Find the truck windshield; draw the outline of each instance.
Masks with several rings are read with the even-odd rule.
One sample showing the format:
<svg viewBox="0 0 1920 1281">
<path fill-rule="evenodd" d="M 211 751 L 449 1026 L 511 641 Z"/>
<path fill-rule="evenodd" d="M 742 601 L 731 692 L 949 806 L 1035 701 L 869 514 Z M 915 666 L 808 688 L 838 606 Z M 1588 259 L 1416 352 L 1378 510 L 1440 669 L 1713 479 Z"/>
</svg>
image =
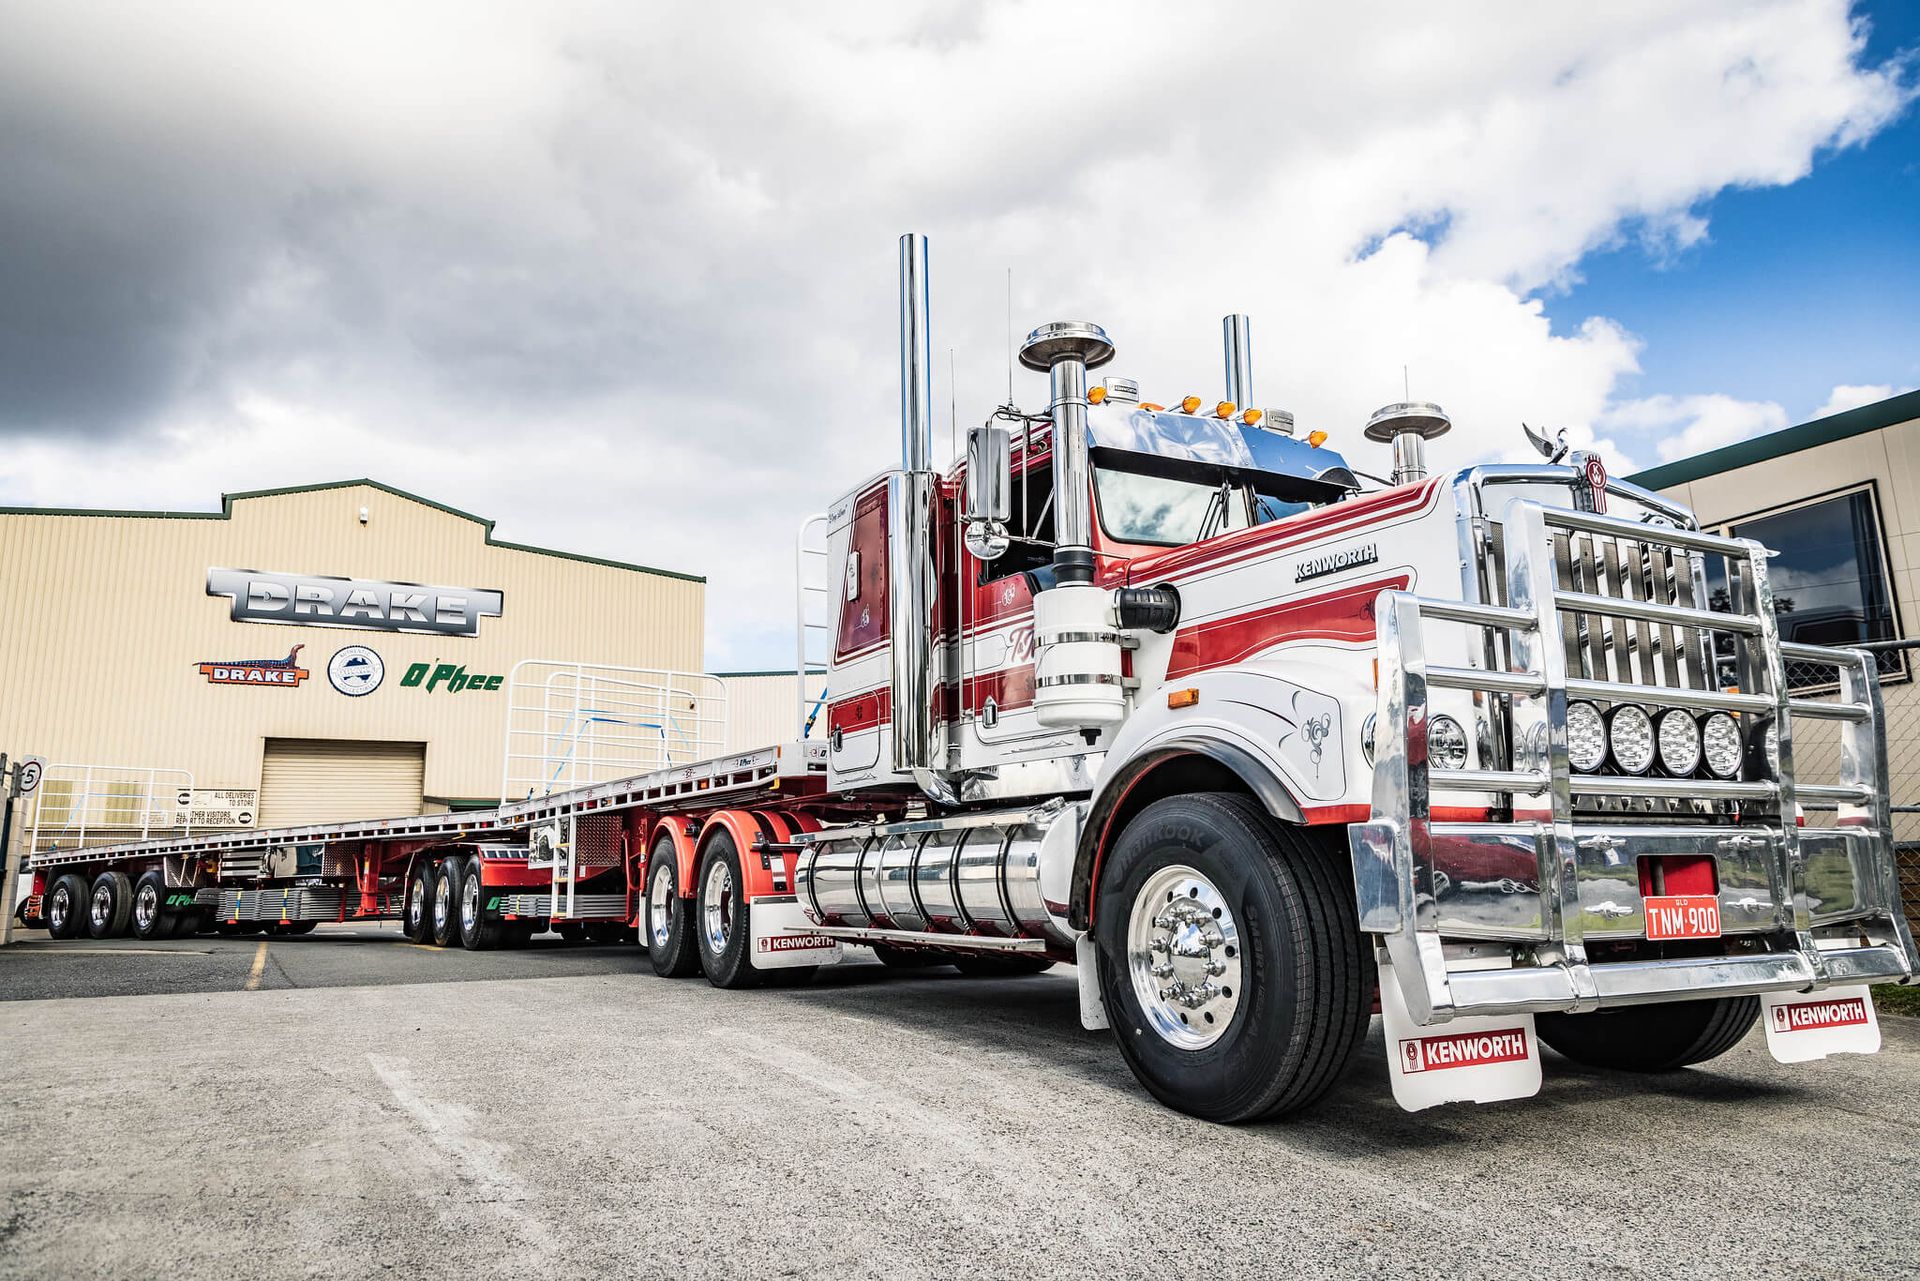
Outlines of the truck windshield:
<svg viewBox="0 0 1920 1281">
<path fill-rule="evenodd" d="M 1094 471 L 1097 506 L 1102 528 L 1110 538 L 1126 543 L 1181 546 L 1256 523 L 1249 488 L 1226 480 L 1213 483 L 1098 467 Z"/>
</svg>

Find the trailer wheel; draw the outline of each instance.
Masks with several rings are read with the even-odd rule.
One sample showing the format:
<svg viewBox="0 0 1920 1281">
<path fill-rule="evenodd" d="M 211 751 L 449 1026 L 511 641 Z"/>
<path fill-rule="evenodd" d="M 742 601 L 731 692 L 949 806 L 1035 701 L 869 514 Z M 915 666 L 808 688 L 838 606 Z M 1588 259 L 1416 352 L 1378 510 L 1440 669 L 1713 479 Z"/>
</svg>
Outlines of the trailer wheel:
<svg viewBox="0 0 1920 1281">
<path fill-rule="evenodd" d="M 982 978 L 1004 978 L 1037 975 L 1051 968 L 1056 962 L 1044 956 L 1015 954 L 1011 955 L 969 955 L 952 957 L 950 962 L 963 976 Z"/>
<path fill-rule="evenodd" d="M 431 903 L 431 941 L 438 947 L 451 947 L 458 941 L 460 876 L 458 858 L 450 857 L 439 861 L 436 866 Z"/>
<path fill-rule="evenodd" d="M 67 873 L 58 877 L 46 894 L 42 909 L 46 929 L 54 939 L 67 939 L 79 936 L 84 929 L 87 917 L 87 906 L 90 896 L 86 881 L 77 874 Z"/>
<path fill-rule="evenodd" d="M 152 869 L 143 874 L 134 885 L 131 918 L 133 935 L 143 940 L 171 938 L 177 931 L 181 914 L 165 909 L 167 890 L 164 873 L 158 869 Z"/>
<path fill-rule="evenodd" d="M 751 941 L 750 906 L 746 902 L 738 855 L 730 835 L 723 830 L 716 832 L 709 842 L 699 878 L 694 916 L 695 934 L 701 966 L 712 985 L 730 990 L 760 986 L 765 974 L 751 966 Z"/>
<path fill-rule="evenodd" d="M 1240 1122 L 1297 1110 L 1318 1099 L 1334 1082 L 1368 1028 L 1373 971 L 1357 927 L 1351 880 L 1338 865 L 1340 851 L 1318 833 L 1279 824 L 1252 798 L 1231 792 L 1168 797 L 1146 807 L 1122 832 L 1101 873 L 1095 916 L 1099 981 L 1119 1049 L 1140 1082 L 1163 1103 L 1206 1120 Z"/>
<path fill-rule="evenodd" d="M 1667 1003 L 1577 1014 L 1549 1013 L 1536 1014 L 1536 1030 L 1540 1040 L 1567 1058 L 1591 1067 L 1643 1073 L 1669 1072 L 1723 1055 L 1742 1040 L 1759 1017 L 1761 1005 L 1756 995 Z"/>
<path fill-rule="evenodd" d="M 700 970 L 700 960 L 694 944 L 689 901 L 678 895 L 678 871 L 673 842 L 663 835 L 652 849 L 648 866 L 648 887 L 644 931 L 651 963 L 657 976 L 670 978 L 689 977 Z"/>
<path fill-rule="evenodd" d="M 88 931 L 92 938 L 101 939 L 120 936 L 127 932 L 132 906 L 132 888 L 129 877 L 115 869 L 100 873 L 94 881 L 88 907 Z"/>
<path fill-rule="evenodd" d="M 501 946 L 502 924 L 498 919 L 488 920 L 485 914 L 484 891 L 481 858 L 476 853 L 466 860 L 459 887 L 459 940 L 467 950 L 492 950 Z"/>
<path fill-rule="evenodd" d="M 411 943 L 424 945 L 432 942 L 433 862 L 421 858 L 409 875 L 402 917 L 402 932 Z"/>
</svg>

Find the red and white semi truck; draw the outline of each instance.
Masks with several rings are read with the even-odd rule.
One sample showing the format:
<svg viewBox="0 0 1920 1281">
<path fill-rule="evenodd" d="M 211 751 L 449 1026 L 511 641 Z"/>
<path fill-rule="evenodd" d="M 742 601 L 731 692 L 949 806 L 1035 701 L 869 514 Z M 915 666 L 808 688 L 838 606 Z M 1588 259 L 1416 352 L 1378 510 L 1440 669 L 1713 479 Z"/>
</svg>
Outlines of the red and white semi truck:
<svg viewBox="0 0 1920 1281">
<path fill-rule="evenodd" d="M 933 467 L 925 241 L 901 239 L 902 460 L 849 490 L 824 516 L 834 611 L 821 740 L 778 745 L 468 813 L 208 836 L 33 856 L 31 914 L 58 934 L 113 927 L 299 930 L 315 921 L 400 916 L 410 936 L 478 948 L 510 944 L 543 927 L 640 932 L 656 973 L 731 988 L 798 983 L 859 945 L 893 965 L 951 963 L 970 973 L 1011 976 L 1076 963 L 1084 1024 L 1108 1028 L 1142 1085 L 1175 1109 L 1235 1122 L 1303 1108 L 1330 1087 L 1380 1010 L 1395 1094 L 1404 1106 L 1516 1097 L 1539 1087 L 1539 1042 L 1588 1065 L 1663 1071 L 1720 1055 L 1762 1020 L 1775 1055 L 1788 1062 L 1878 1047 L 1867 984 L 1912 981 L 1920 964 L 1897 894 L 1877 670 L 1864 653 L 1781 642 L 1762 547 L 1700 531 L 1689 513 L 1582 455 L 1429 475 L 1424 444 L 1449 426 L 1435 405 L 1390 405 L 1365 433 L 1393 447 L 1392 480 L 1369 483 L 1283 413 L 1255 409 L 1244 317 L 1226 318 L 1226 398 L 1153 404 L 1127 379 L 1088 380 L 1116 351 L 1099 326 L 1071 321 L 1034 329 L 1019 358 L 1049 381 L 1045 411 L 1002 410 L 969 433 L 965 457 L 943 473 Z M 1840 721 L 1839 776 L 1814 779 L 1795 771 L 1794 723 Z M 1786 662 L 1830 668 L 1837 698 L 1803 698 L 1788 687 Z"/>
</svg>

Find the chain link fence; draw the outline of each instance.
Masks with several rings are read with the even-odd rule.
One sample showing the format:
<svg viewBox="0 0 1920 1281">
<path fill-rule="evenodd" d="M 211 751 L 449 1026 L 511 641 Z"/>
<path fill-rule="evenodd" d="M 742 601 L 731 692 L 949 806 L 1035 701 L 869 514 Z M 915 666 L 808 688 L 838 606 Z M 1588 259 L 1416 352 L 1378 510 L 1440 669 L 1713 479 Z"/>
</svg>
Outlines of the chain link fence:
<svg viewBox="0 0 1920 1281">
<path fill-rule="evenodd" d="M 1897 640 L 1856 646 L 1875 654 L 1879 668 L 1886 724 L 1887 759 L 1900 885 L 1908 921 L 1920 930 L 1920 687 L 1915 684 L 1915 667 L 1920 664 L 1920 640 Z M 1808 778 L 1832 779 L 1839 773 L 1841 722 L 1801 717 L 1794 722 L 1793 735 L 1796 774 Z M 1796 696 L 1811 698 L 1833 697 L 1832 669 L 1788 662 L 1787 679 Z"/>
</svg>

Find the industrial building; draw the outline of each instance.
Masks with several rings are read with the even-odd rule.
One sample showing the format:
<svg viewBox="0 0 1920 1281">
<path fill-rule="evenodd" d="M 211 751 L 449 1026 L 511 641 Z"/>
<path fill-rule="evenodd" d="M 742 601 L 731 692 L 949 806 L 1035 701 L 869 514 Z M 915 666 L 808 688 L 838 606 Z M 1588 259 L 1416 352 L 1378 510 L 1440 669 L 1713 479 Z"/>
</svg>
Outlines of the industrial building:
<svg viewBox="0 0 1920 1281">
<path fill-rule="evenodd" d="M 725 710 L 711 685 L 602 668 L 700 671 L 706 582 L 703 577 L 496 540 L 491 521 L 368 479 L 227 495 L 216 513 L 0 508 L 0 580 L 10 617 L 0 636 L 0 749 L 40 755 L 50 764 L 32 824 L 42 843 L 126 839 L 129 829 L 282 825 L 341 818 L 412 814 L 498 802 L 504 791 L 535 785 L 550 749 L 527 750 L 516 763 L 507 730 L 516 681 L 532 705 L 558 700 L 579 723 L 551 718 L 535 727 L 610 761 L 648 735 L 702 755 L 723 748 Z M 615 712 L 579 716 L 583 691 Z M 652 713 L 641 706 L 650 685 L 661 686 Z"/>
</svg>

